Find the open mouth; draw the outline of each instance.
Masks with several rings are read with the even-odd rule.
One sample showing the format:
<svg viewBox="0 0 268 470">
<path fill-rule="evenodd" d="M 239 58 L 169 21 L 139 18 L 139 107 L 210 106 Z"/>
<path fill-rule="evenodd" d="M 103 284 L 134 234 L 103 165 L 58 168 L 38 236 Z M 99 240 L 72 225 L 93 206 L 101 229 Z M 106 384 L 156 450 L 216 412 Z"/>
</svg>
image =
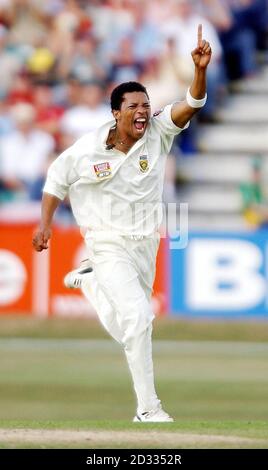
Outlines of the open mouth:
<svg viewBox="0 0 268 470">
<path fill-rule="evenodd" d="M 144 131 L 147 123 L 147 119 L 145 118 L 137 118 L 136 120 L 135 118 L 134 125 L 136 130 L 141 133 Z"/>
</svg>

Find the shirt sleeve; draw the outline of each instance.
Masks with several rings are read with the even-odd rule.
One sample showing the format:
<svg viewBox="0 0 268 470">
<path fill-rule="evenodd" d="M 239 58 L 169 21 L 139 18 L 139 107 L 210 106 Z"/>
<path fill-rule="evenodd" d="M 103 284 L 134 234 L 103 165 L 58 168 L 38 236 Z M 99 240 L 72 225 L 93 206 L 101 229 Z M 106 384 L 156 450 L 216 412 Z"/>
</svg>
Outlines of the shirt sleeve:
<svg viewBox="0 0 268 470">
<path fill-rule="evenodd" d="M 55 159 L 50 166 L 48 170 L 47 177 L 43 190 L 45 192 L 53 195 L 57 197 L 62 200 L 66 197 L 70 185 L 78 179 L 78 175 L 75 168 L 75 154 L 73 146 L 66 150 Z"/>
<path fill-rule="evenodd" d="M 161 133 L 174 136 L 178 134 L 189 127 L 190 122 L 187 122 L 185 126 L 182 128 L 178 127 L 172 120 L 171 115 L 171 111 L 173 104 L 173 103 L 166 106 L 161 110 L 154 113 L 153 118 L 155 124 L 159 129 Z"/>
<path fill-rule="evenodd" d="M 153 114 L 152 121 L 152 126 L 154 131 L 160 134 L 161 140 L 161 145 L 163 153 L 168 154 L 170 151 L 175 136 L 179 134 L 185 129 L 189 128 L 189 122 L 182 128 L 178 127 L 172 120 L 171 115 L 171 111 L 173 104 L 169 104 L 159 111 Z"/>
</svg>

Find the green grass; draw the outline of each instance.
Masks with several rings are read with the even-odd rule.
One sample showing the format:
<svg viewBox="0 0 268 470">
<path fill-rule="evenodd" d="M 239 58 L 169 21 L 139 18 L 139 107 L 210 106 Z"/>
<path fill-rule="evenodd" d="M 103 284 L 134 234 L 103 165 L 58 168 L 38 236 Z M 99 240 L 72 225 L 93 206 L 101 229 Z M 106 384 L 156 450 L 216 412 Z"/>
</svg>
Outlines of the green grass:
<svg viewBox="0 0 268 470">
<path fill-rule="evenodd" d="M 76 439 L 70 442 L 43 442 L 0 441 L 0 448 L 26 447 L 31 448 L 110 448 L 188 448 L 230 448 L 234 447 L 253 448 L 268 448 L 268 345 L 261 342 L 201 341 L 154 341 L 154 358 L 157 389 L 165 409 L 173 415 L 176 420 L 174 424 L 138 424 L 130 423 L 135 411 L 135 401 L 128 369 L 120 347 L 110 340 L 61 339 L 8 338 L 0 339 L 0 428 L 61 429 L 110 431 L 105 439 L 99 440 L 97 435 L 88 441 Z M 141 435 L 128 443 L 124 437 L 118 437 L 118 431 L 137 432 Z M 224 436 L 228 439 L 219 443 L 197 437 L 206 436 Z M 181 441 L 181 435 L 199 435 L 189 442 Z M 170 440 L 160 442 L 165 433 L 173 434 L 173 438 L 166 436 Z M 250 442 L 236 441 L 235 438 L 249 438 Z M 231 435 L 235 441 L 228 441 Z"/>
<path fill-rule="evenodd" d="M 177 318 L 173 317 L 169 318 L 162 317 L 156 319 L 154 323 L 154 339 L 179 340 L 185 340 L 244 341 L 264 342 L 268 341 L 268 321 L 252 320 L 245 321 L 239 320 L 213 320 Z M 45 318 L 35 317 L 31 315 L 27 316 L 17 315 L 4 315 L 0 314 L 0 338 L 20 337 L 35 338 L 62 338 L 107 339 L 109 336 L 95 319 L 88 319 L 84 317 L 78 318 L 61 318 L 57 317 Z"/>
<path fill-rule="evenodd" d="M 95 449 L 108 448 L 179 448 L 239 448 L 264 449 L 268 448 L 268 423 L 263 421 L 250 422 L 246 421 L 194 421 L 182 420 L 178 423 L 152 424 L 141 425 L 122 421 L 89 421 L 85 420 L 69 421 L 50 421 L 10 420 L 1 422 L 1 427 L 7 430 L 44 430 L 57 431 L 62 430 L 67 431 L 74 430 L 73 442 L 69 443 L 64 442 L 46 442 L 41 440 L 37 445 L 18 441 L 9 444 L 0 442 L 0 448 L 91 448 Z M 138 435 L 137 439 L 129 444 L 122 437 L 122 432 L 131 435 Z M 79 440 L 75 433 L 79 434 L 82 430 L 90 433 L 90 439 Z M 98 442 L 98 433 L 107 432 L 110 436 L 106 441 Z M 167 442 L 161 443 L 161 437 L 167 435 L 171 438 Z M 222 444 L 214 443 L 213 438 L 222 438 Z M 198 445 L 198 436 L 207 438 Z M 144 435 L 148 442 L 144 446 Z M 97 436 L 92 438 L 92 434 Z M 240 442 L 236 443 L 238 438 Z"/>
</svg>

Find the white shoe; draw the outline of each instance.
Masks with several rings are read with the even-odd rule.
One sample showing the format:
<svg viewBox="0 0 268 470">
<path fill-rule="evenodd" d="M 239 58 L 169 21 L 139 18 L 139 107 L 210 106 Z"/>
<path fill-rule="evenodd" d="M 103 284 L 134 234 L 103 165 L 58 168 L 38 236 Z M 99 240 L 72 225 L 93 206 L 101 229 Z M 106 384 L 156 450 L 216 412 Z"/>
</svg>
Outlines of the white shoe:
<svg viewBox="0 0 268 470">
<path fill-rule="evenodd" d="M 153 410 L 139 414 L 138 414 L 134 417 L 133 422 L 174 422 L 174 419 L 170 416 L 160 407 L 159 407 L 154 410 Z"/>
<path fill-rule="evenodd" d="M 93 271 L 92 267 L 90 265 L 90 261 L 87 259 L 82 261 L 80 267 L 66 274 L 63 281 L 65 286 L 72 289 L 81 287 L 82 280 L 84 275 Z"/>
</svg>

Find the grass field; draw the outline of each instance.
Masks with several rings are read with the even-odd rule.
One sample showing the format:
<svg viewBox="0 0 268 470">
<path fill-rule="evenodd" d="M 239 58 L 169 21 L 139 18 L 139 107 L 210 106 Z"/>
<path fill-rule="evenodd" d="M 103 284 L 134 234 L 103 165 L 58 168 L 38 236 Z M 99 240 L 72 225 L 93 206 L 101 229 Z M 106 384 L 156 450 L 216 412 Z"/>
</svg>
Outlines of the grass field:
<svg viewBox="0 0 268 470">
<path fill-rule="evenodd" d="M 175 419 L 176 423 L 156 424 L 135 424 L 131 422 L 135 409 L 135 400 L 126 363 L 120 347 L 108 338 L 97 323 L 74 320 L 38 321 L 4 318 L 0 318 L 0 448 L 203 448 L 268 448 L 268 345 L 265 341 L 268 330 L 268 325 L 249 323 L 198 323 L 159 321 L 155 324 L 154 358 L 157 389 L 165 408 Z M 173 341 L 167 341 L 169 334 Z"/>
</svg>

